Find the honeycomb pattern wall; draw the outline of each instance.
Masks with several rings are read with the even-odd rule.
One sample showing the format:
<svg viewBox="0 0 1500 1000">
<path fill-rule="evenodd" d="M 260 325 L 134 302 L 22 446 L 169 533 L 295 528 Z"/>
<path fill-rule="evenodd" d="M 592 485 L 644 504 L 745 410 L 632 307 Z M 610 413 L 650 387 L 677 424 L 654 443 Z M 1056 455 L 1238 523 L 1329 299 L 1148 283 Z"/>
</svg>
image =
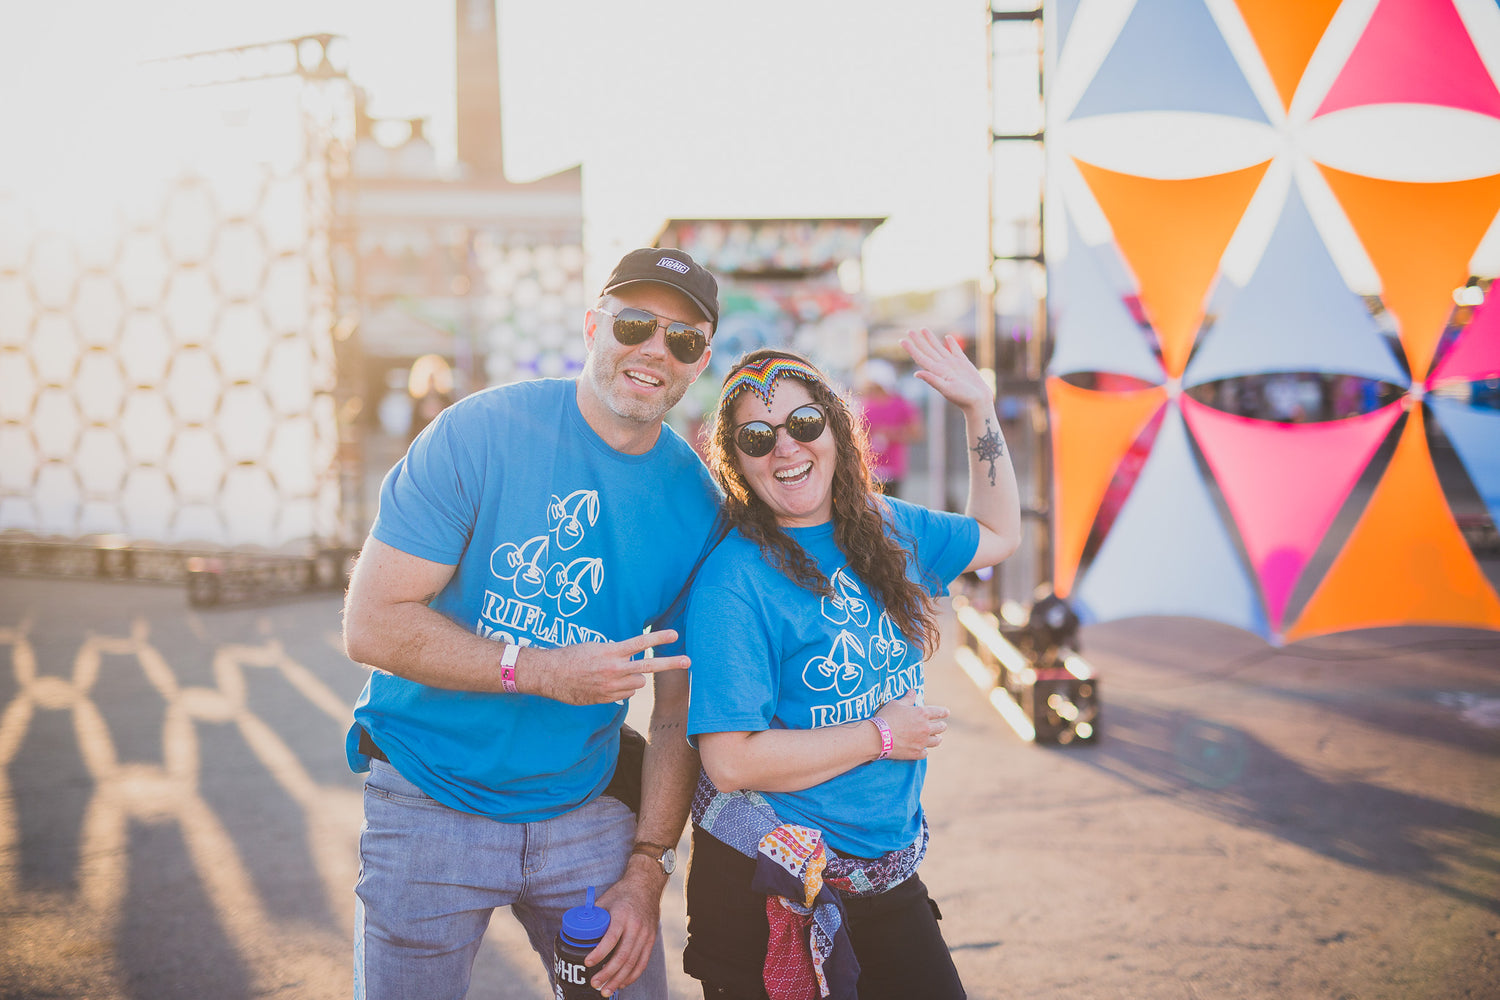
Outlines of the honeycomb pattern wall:
<svg viewBox="0 0 1500 1000">
<path fill-rule="evenodd" d="M 566 241 L 556 245 L 534 243 L 524 237 L 507 238 L 500 233 L 480 232 L 474 237 L 474 254 L 486 289 L 481 302 L 486 332 L 485 374 L 490 385 L 537 377 L 571 377 L 581 372 L 587 348 L 579 332 L 580 318 L 593 300 L 586 300 L 583 282 L 584 253 L 580 244 Z"/>
<path fill-rule="evenodd" d="M 331 187 L 341 167 L 349 99 L 347 79 L 301 73 L 294 47 L 292 71 L 263 78 L 187 88 L 162 98 L 184 115 L 177 126 L 189 141 L 169 171 L 138 188 L 112 218 L 93 220 L 86 231 L 59 226 L 29 206 L 25 192 L 0 190 L 0 528 L 50 537 L 122 536 L 131 542 L 282 548 L 343 535 L 338 474 L 333 341 L 335 290 L 329 259 Z"/>
<path fill-rule="evenodd" d="M 586 352 L 579 330 L 581 317 L 588 304 L 583 283 L 584 253 L 578 228 L 558 230 L 488 224 L 473 226 L 437 223 L 424 219 L 396 224 L 371 221 L 349 211 L 350 234 L 345 246 L 335 245 L 335 259 L 348 279 L 339 282 L 347 292 L 342 311 L 360 316 L 359 331 L 363 349 L 377 357 L 402 358 L 420 350 L 455 355 L 467 351 L 474 370 L 463 391 L 535 377 L 568 377 L 580 371 Z"/>
</svg>

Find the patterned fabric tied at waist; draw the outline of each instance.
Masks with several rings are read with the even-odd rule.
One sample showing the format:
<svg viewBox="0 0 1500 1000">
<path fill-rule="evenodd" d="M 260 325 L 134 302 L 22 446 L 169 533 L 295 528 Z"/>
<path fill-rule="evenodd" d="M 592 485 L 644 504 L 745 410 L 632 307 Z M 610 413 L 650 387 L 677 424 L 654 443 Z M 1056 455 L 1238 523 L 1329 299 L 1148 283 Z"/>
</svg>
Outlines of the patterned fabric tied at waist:
<svg viewBox="0 0 1500 1000">
<path fill-rule="evenodd" d="M 848 934 L 840 893 L 871 895 L 887 891 L 914 876 L 925 855 L 930 834 L 924 817 L 919 837 L 907 847 L 872 860 L 846 857 L 828 849 L 822 830 L 781 822 L 769 802 L 757 792 L 720 792 L 701 770 L 691 812 L 694 823 L 713 837 L 757 862 L 752 890 L 766 894 L 770 939 L 763 974 L 770 1000 L 855 1000 L 859 968 Z"/>
</svg>

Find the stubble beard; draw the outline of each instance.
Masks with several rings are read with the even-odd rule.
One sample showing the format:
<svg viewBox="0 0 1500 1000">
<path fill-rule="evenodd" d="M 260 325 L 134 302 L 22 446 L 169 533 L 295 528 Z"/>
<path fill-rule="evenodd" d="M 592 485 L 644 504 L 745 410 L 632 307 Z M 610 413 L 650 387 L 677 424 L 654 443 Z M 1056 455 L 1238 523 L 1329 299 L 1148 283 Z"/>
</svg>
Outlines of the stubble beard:
<svg viewBox="0 0 1500 1000">
<path fill-rule="evenodd" d="M 654 425 L 662 422 L 667 414 L 684 396 L 688 387 L 687 380 L 669 377 L 662 390 L 663 395 L 655 402 L 630 398 L 615 381 L 625 377 L 623 371 L 628 365 L 623 362 L 611 364 L 608 371 L 602 371 L 598 354 L 590 354 L 585 363 L 583 373 L 601 402 L 610 412 L 623 419 L 637 423 Z"/>
</svg>

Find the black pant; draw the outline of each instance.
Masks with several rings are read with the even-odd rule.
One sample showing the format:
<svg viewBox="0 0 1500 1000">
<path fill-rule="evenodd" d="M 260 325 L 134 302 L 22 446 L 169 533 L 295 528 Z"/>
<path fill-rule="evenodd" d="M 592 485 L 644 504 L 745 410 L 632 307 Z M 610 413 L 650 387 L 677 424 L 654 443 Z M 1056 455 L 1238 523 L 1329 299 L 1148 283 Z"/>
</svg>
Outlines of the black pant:
<svg viewBox="0 0 1500 1000">
<path fill-rule="evenodd" d="M 684 954 L 684 971 L 703 982 L 704 997 L 726 1000 L 766 1000 L 762 971 L 769 938 L 764 896 L 750 890 L 756 863 L 694 826 L 690 864 L 686 882 L 688 939 Z M 965 993 L 938 924 L 941 914 L 920 879 L 915 876 L 879 896 L 843 896 L 851 943 L 861 968 L 858 989 L 859 1000 L 962 1000 Z"/>
</svg>

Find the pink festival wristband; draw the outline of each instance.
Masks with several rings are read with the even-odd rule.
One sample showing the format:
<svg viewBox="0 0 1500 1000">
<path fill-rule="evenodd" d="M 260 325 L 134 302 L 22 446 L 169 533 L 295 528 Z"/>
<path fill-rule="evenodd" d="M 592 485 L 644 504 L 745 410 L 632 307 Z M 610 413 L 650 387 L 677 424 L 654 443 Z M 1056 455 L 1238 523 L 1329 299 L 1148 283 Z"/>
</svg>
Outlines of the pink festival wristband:
<svg viewBox="0 0 1500 1000">
<path fill-rule="evenodd" d="M 877 716 L 873 716 L 869 719 L 876 727 L 880 734 L 881 744 L 881 751 L 876 760 L 883 760 L 889 757 L 893 750 L 894 744 L 892 732 L 885 720 Z"/>
<path fill-rule="evenodd" d="M 500 661 L 500 676 L 503 689 L 507 693 L 513 694 L 518 693 L 515 681 L 515 665 L 521 648 L 515 644 L 506 644 Z"/>
</svg>

